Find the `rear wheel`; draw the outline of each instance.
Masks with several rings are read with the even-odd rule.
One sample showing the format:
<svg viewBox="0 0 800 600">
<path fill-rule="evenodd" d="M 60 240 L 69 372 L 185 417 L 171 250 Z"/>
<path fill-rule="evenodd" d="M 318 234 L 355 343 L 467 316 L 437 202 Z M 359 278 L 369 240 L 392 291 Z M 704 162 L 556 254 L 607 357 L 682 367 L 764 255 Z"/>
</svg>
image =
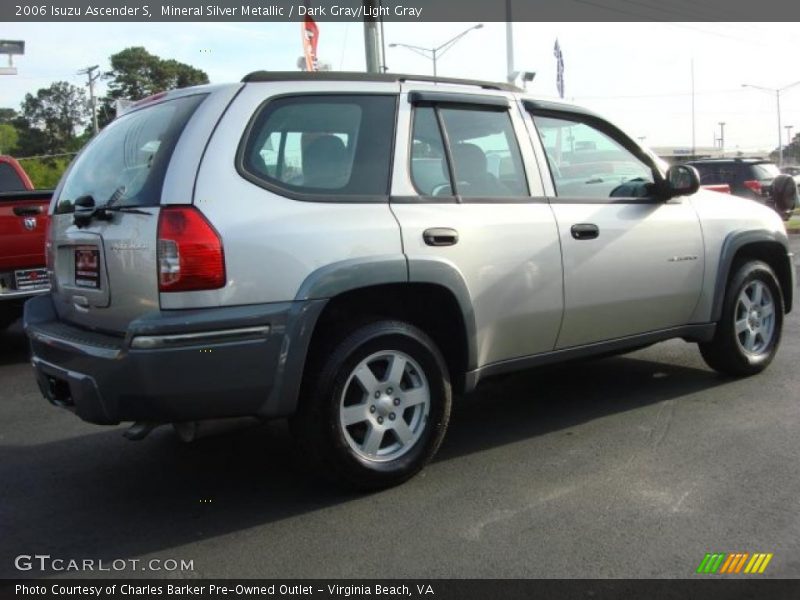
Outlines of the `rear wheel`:
<svg viewBox="0 0 800 600">
<path fill-rule="evenodd" d="M 699 344 L 701 354 L 708 365 L 719 372 L 736 376 L 752 375 L 765 369 L 773 359 L 780 343 L 784 312 L 781 290 L 773 271 L 766 263 L 759 261 L 749 261 L 740 265 L 730 280 L 726 291 L 721 318 L 714 338 L 711 342 Z"/>
<path fill-rule="evenodd" d="M 307 370 L 311 378 L 305 382 L 300 410 L 294 420 L 293 427 L 302 445 L 310 456 L 325 472 L 359 489 L 380 489 L 401 483 L 421 470 L 439 448 L 448 424 L 451 404 L 451 387 L 445 362 L 432 340 L 422 331 L 407 323 L 395 321 L 380 321 L 365 325 L 329 345 L 326 349 L 319 348 Z"/>
</svg>

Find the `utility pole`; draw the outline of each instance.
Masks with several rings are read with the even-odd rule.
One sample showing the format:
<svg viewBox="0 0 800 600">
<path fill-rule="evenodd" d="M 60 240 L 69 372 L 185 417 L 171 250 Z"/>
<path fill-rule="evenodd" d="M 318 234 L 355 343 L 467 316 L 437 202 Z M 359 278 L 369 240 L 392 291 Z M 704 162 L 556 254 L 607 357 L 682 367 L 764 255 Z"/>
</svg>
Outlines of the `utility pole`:
<svg viewBox="0 0 800 600">
<path fill-rule="evenodd" d="M 381 50 L 380 32 L 378 26 L 378 19 L 375 15 L 379 14 L 380 10 L 378 0 L 363 0 L 364 14 L 364 35 L 366 66 L 367 73 L 380 73 L 382 61 L 380 60 Z"/>
<path fill-rule="evenodd" d="M 726 123 L 724 122 L 719 122 L 720 130 L 720 147 L 721 157 L 724 158 L 725 147 L 724 142 L 724 127 Z"/>
<path fill-rule="evenodd" d="M 95 74 L 93 73 L 99 69 L 99 65 L 88 67 L 78 72 L 78 74 L 87 75 L 88 80 L 87 84 L 89 88 L 90 98 L 92 109 L 92 114 L 93 132 L 96 136 L 99 130 L 97 116 L 96 98 L 94 88 L 94 84 L 101 75 L 100 73 Z"/>
<path fill-rule="evenodd" d="M 770 93 L 774 93 L 776 97 L 776 102 L 778 126 L 778 145 L 779 157 L 778 166 L 782 166 L 783 162 L 783 146 L 781 130 L 780 97 L 782 92 L 786 91 L 800 84 L 800 80 L 780 88 L 770 88 L 749 84 L 742 84 L 742 87 L 753 88 Z"/>
<path fill-rule="evenodd" d="M 695 124 L 695 90 L 694 67 L 694 61 L 692 57 L 691 62 L 691 109 L 692 131 L 692 156 L 696 156 L 696 147 Z"/>
<path fill-rule="evenodd" d="M 791 144 L 792 140 L 791 133 L 792 128 L 793 130 L 793 125 L 785 125 L 784 127 L 787 131 L 787 145 Z"/>
<path fill-rule="evenodd" d="M 514 65 L 513 31 L 513 27 L 511 5 L 511 0 L 506 0 L 506 43 L 507 65 L 507 81 L 513 84 L 515 80 Z"/>
</svg>

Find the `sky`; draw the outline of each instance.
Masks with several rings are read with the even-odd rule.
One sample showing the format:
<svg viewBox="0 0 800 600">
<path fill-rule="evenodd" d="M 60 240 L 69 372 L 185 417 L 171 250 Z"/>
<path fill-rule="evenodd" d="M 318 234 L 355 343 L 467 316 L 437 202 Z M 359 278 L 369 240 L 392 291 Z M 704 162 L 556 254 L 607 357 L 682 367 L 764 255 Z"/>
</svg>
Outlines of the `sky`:
<svg viewBox="0 0 800 600">
<path fill-rule="evenodd" d="M 800 33 L 795 23 L 513 23 L 515 69 L 537 72 L 528 93 L 543 98 L 557 98 L 554 42 L 558 38 L 565 62 L 565 99 L 600 113 L 648 146 L 690 147 L 692 143 L 692 62 L 694 66 L 695 145 L 712 147 L 724 121 L 725 150 L 755 151 L 776 148 L 778 141 L 776 94 L 742 87 L 744 83 L 775 89 L 800 81 Z M 26 40 L 26 54 L 13 59 L 19 75 L 0 77 L 0 107 L 18 108 L 25 95 L 60 79 L 80 86 L 86 78 L 76 72 L 95 63 L 107 70 L 109 55 L 131 46 L 143 46 L 160 57 L 176 59 L 206 71 L 213 83 L 236 81 L 253 70 L 295 70 L 301 51 L 300 23 L 2 23 L 0 38 Z M 439 75 L 494 80 L 506 80 L 506 23 L 486 23 L 482 29 L 472 31 L 438 60 Z M 386 66 L 393 72 L 432 74 L 431 61 L 404 48 L 388 48 L 390 42 L 430 47 L 439 45 L 473 25 L 469 23 L 385 23 Z M 363 26 L 358 23 L 320 23 L 318 56 L 335 70 L 364 70 Z M 781 124 L 795 126 L 792 136 L 800 132 L 800 85 L 781 93 Z M 787 130 L 780 131 L 785 144 Z"/>
</svg>

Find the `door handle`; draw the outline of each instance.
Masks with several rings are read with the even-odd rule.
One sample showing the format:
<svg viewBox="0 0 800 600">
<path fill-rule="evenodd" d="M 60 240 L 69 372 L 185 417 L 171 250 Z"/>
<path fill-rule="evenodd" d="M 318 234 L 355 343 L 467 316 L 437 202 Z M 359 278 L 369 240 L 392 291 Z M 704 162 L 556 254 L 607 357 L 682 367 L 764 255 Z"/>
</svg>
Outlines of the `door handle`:
<svg viewBox="0 0 800 600">
<path fill-rule="evenodd" d="M 424 230 L 423 234 L 423 239 L 428 246 L 446 246 L 455 245 L 458 241 L 459 238 L 458 233 L 455 229 L 449 228 L 432 228 Z"/>
<path fill-rule="evenodd" d="M 17 206 L 13 208 L 14 214 L 18 216 L 34 216 L 40 214 L 42 211 L 41 207 L 37 206 Z"/>
<path fill-rule="evenodd" d="M 597 225 L 588 223 L 582 223 L 580 224 L 576 224 L 571 227 L 571 234 L 574 239 L 579 240 L 585 240 L 594 239 L 599 236 L 599 229 Z"/>
</svg>

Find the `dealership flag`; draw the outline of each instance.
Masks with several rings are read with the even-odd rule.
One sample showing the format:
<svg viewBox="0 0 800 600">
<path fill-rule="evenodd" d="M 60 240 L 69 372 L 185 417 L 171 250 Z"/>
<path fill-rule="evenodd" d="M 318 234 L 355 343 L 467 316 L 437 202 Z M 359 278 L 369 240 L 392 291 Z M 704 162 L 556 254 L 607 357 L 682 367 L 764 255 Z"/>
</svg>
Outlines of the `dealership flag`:
<svg viewBox="0 0 800 600">
<path fill-rule="evenodd" d="M 302 33 L 303 47 L 305 59 L 306 71 L 318 71 L 317 47 L 319 34 L 318 27 L 314 20 L 311 16 L 306 16 L 302 25 Z"/>
<path fill-rule="evenodd" d="M 557 61 L 557 87 L 560 98 L 564 99 L 564 64 L 563 55 L 558 40 L 556 38 L 554 49 L 554 55 Z"/>
</svg>

